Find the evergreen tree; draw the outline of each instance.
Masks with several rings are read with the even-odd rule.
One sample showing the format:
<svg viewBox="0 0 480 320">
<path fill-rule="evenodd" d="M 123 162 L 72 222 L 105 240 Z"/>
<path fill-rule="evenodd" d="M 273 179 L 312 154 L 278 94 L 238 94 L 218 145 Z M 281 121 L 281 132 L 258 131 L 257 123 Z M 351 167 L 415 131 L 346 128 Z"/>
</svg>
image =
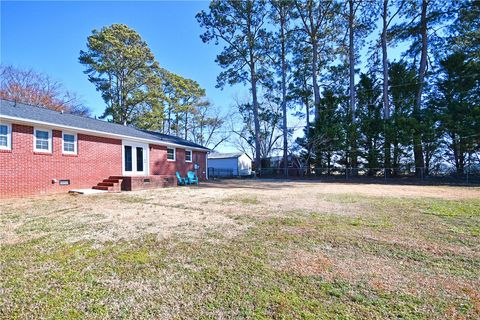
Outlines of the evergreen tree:
<svg viewBox="0 0 480 320">
<path fill-rule="evenodd" d="M 348 90 L 349 100 L 349 113 L 351 117 L 350 125 L 348 129 L 350 138 L 348 145 L 351 155 L 351 165 L 354 169 L 358 167 L 357 144 L 358 132 L 357 123 L 356 101 L 355 78 L 357 63 L 358 47 L 362 46 L 366 37 L 373 27 L 373 20 L 376 10 L 374 3 L 368 2 L 361 0 L 347 0 L 342 11 L 348 27 L 348 45 L 345 45 L 346 53 L 348 55 L 349 79 L 349 86 Z M 355 169 L 354 174 L 358 173 Z"/>
<path fill-rule="evenodd" d="M 154 104 L 162 93 L 156 90 L 160 85 L 160 79 L 156 77 L 154 71 L 158 66 L 153 54 L 137 32 L 122 24 L 114 24 L 99 30 L 93 30 L 87 41 L 87 51 L 80 51 L 79 61 L 86 67 L 85 73 L 101 94 L 107 106 L 102 117 L 111 116 L 113 122 L 126 125 L 135 121 L 147 104 Z"/>
<path fill-rule="evenodd" d="M 416 97 L 413 110 L 411 116 L 415 124 L 412 128 L 412 139 L 416 171 L 417 176 L 421 175 L 425 167 L 425 157 L 423 149 L 422 136 L 423 119 L 424 95 L 427 82 L 428 56 L 433 44 L 438 36 L 436 29 L 448 22 L 450 15 L 448 10 L 450 6 L 439 1 L 421 0 L 406 0 L 404 8 L 400 14 L 404 21 L 393 28 L 392 33 L 397 40 L 401 41 L 410 40 L 412 45 L 404 55 L 412 57 L 417 69 L 417 78 L 418 84 L 416 88 Z"/>
<path fill-rule="evenodd" d="M 307 140 L 309 136 L 311 121 L 310 115 L 311 117 L 312 106 L 314 106 L 311 81 L 311 52 L 310 47 L 304 44 L 298 34 L 294 34 L 294 38 L 292 41 L 292 59 L 291 63 L 292 67 L 292 79 L 288 87 L 289 98 L 292 102 L 299 106 L 300 110 L 295 113 L 296 116 L 305 119 L 304 136 L 297 139 L 296 143 L 305 149 L 304 150 L 302 157 L 305 161 L 307 168 L 307 173 L 310 173 L 311 147 Z"/>
<path fill-rule="evenodd" d="M 389 67 L 390 91 L 391 95 L 392 113 L 390 120 L 386 129 L 386 133 L 390 138 L 390 143 L 393 148 L 393 152 L 391 165 L 394 176 L 398 173 L 402 160 L 408 158 L 412 142 L 412 127 L 418 124 L 412 117 L 412 112 L 415 101 L 415 96 L 417 85 L 417 74 L 414 68 L 408 66 L 406 61 L 391 63 Z"/>
<path fill-rule="evenodd" d="M 463 174 L 465 166 L 473 162 L 475 152 L 479 152 L 480 130 L 480 76 L 480 63 L 469 61 L 467 53 L 462 52 L 457 52 L 451 54 L 440 62 L 441 70 L 443 77 L 438 81 L 435 102 L 440 118 L 440 125 L 446 135 L 446 142 L 447 148 L 445 154 L 448 160 L 453 163 L 458 174 Z"/>
<path fill-rule="evenodd" d="M 382 135 L 384 130 L 382 116 L 381 87 L 374 74 L 367 74 L 361 73 L 360 80 L 357 86 L 358 96 L 358 124 L 361 132 L 360 141 L 360 146 L 363 151 L 362 155 L 366 162 L 366 167 L 370 170 L 366 171 L 368 175 L 373 175 L 377 172 L 373 169 L 381 167 L 382 155 Z"/>
<path fill-rule="evenodd" d="M 302 34 L 301 41 L 307 42 L 310 47 L 312 56 L 311 63 L 311 74 L 315 109 L 314 111 L 315 117 L 318 117 L 319 108 L 321 95 L 320 96 L 319 76 L 321 69 L 327 65 L 327 63 L 333 61 L 335 57 L 334 52 L 336 48 L 334 44 L 338 42 L 339 31 L 342 26 L 338 18 L 339 8 L 339 4 L 332 0 L 317 1 L 313 0 L 308 0 L 304 1 L 294 0 L 296 10 L 294 14 L 299 19 L 299 25 L 298 32 Z"/>
<path fill-rule="evenodd" d="M 315 157 L 313 162 L 316 167 L 321 167 L 326 166 L 329 174 L 334 162 L 334 157 L 343 147 L 343 142 L 345 141 L 344 132 L 342 126 L 342 118 L 339 112 L 338 112 L 340 100 L 339 99 L 332 90 L 324 90 L 323 96 L 320 100 L 320 106 L 314 128 L 310 130 L 308 142 L 313 145 L 313 149 L 315 150 Z"/>
<path fill-rule="evenodd" d="M 293 8 L 293 4 L 292 1 L 286 0 L 271 0 L 272 16 L 272 21 L 279 27 L 275 37 L 278 39 L 278 46 L 275 46 L 278 59 L 276 59 L 280 68 L 282 98 L 282 110 L 283 132 L 283 153 L 284 173 L 285 177 L 288 177 L 288 169 L 287 165 L 288 161 L 288 137 L 287 114 L 287 72 L 288 66 L 287 59 L 290 36 L 289 26 L 291 17 L 290 13 Z"/>
<path fill-rule="evenodd" d="M 266 2 L 262 0 L 256 1 L 251 0 L 241 1 L 230 0 L 226 1 L 211 1 L 208 12 L 202 11 L 196 16 L 199 23 L 206 31 L 200 36 L 205 43 L 213 41 L 216 45 L 221 41 L 226 44 L 223 50 L 217 57 L 216 61 L 224 70 L 217 78 L 217 87 L 222 87 L 227 83 L 231 85 L 249 83 L 252 96 L 253 122 L 254 122 L 255 160 L 256 170 L 261 170 L 260 129 L 258 94 L 258 85 L 266 73 L 266 58 L 270 52 L 269 41 L 270 35 L 266 28 L 267 8 Z"/>
<path fill-rule="evenodd" d="M 473 60 L 479 62 L 480 58 L 480 1 L 476 0 L 465 0 L 458 2 L 458 7 L 454 9 L 457 14 L 454 23 L 451 24 L 450 29 L 451 33 L 448 40 L 448 47 L 442 50 L 448 52 L 452 47 L 454 51 L 461 52 L 465 52 L 467 60 Z"/>
</svg>

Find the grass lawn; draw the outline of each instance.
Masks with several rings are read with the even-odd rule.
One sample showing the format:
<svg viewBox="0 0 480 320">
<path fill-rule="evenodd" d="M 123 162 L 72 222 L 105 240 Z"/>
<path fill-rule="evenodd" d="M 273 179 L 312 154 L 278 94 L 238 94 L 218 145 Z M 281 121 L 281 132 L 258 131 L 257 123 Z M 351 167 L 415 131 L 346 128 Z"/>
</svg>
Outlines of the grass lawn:
<svg viewBox="0 0 480 320">
<path fill-rule="evenodd" d="M 480 312 L 480 188 L 340 184 L 306 182 L 232 181 L 191 187 L 86 196 L 58 195 L 1 201 L 0 209 L 0 318 L 185 318 L 283 318 L 327 319 L 372 318 L 438 318 L 479 319 Z"/>
</svg>

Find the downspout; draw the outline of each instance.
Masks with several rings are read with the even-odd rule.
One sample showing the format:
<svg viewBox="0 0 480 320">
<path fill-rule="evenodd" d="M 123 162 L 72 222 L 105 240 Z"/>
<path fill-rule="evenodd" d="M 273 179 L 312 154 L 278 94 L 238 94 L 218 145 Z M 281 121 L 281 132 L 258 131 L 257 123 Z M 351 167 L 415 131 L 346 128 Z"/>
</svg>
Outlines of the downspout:
<svg viewBox="0 0 480 320">
<path fill-rule="evenodd" d="M 205 173 L 206 171 L 205 176 L 207 181 L 208 179 L 208 156 L 209 152 L 206 152 L 205 155 L 205 166 L 206 170 Z"/>
</svg>

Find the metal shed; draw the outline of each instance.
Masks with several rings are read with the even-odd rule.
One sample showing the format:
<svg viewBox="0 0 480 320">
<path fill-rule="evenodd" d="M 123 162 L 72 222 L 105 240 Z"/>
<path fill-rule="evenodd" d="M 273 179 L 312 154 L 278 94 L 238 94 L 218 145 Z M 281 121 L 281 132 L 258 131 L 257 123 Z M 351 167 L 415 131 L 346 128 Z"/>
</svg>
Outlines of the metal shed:
<svg viewBox="0 0 480 320">
<path fill-rule="evenodd" d="M 235 153 L 213 153 L 208 155 L 208 169 L 209 177 L 237 177 L 248 176 L 252 174 L 252 160 L 244 153 L 239 152 Z"/>
</svg>

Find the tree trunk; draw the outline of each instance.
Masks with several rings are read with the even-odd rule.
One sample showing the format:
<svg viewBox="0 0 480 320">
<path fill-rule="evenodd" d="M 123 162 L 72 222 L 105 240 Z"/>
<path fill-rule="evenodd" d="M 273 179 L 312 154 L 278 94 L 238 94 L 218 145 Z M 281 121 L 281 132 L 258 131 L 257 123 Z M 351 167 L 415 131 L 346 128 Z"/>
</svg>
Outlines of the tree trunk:
<svg viewBox="0 0 480 320">
<path fill-rule="evenodd" d="M 459 152 L 460 150 L 458 140 L 456 134 L 452 134 L 451 136 L 452 140 L 452 145 L 451 143 L 452 149 L 451 147 L 452 150 L 456 172 L 458 174 L 460 174 L 460 159 Z"/>
<path fill-rule="evenodd" d="M 188 111 L 186 111 L 185 114 L 185 122 L 184 135 L 184 139 L 187 140 L 188 132 Z"/>
<path fill-rule="evenodd" d="M 413 112 L 413 116 L 416 121 L 416 126 L 414 127 L 413 138 L 413 145 L 416 170 L 416 175 L 420 176 L 424 166 L 424 160 L 422 142 L 421 133 L 421 129 L 420 127 L 422 122 L 421 115 L 422 98 L 427 62 L 427 16 L 427 0 L 423 0 L 422 2 L 421 23 L 420 30 L 422 42 L 421 55 L 419 71 L 419 81 L 417 94 Z"/>
<path fill-rule="evenodd" d="M 309 110 L 310 108 L 308 100 L 308 97 L 305 101 L 306 118 L 306 130 L 307 136 L 310 129 L 310 113 L 309 115 L 310 110 Z"/>
<path fill-rule="evenodd" d="M 350 106 L 352 118 L 352 122 L 354 123 L 356 122 L 355 113 L 356 115 L 355 94 L 355 61 L 354 38 L 354 4 L 353 0 L 349 0 L 349 84 Z"/>
<path fill-rule="evenodd" d="M 328 151 L 327 153 L 327 174 L 330 175 L 331 171 L 330 172 L 331 160 L 331 155 Z"/>
<path fill-rule="evenodd" d="M 254 131 L 255 153 L 255 170 L 257 174 L 261 174 L 261 165 L 260 142 L 260 127 L 258 107 L 257 88 L 257 80 L 255 59 L 254 52 L 254 38 L 253 33 L 251 29 L 251 12 L 249 12 L 247 18 L 247 26 L 248 32 L 247 36 L 249 45 L 248 60 L 250 71 L 250 79 L 252 94 L 253 111 L 254 119 Z"/>
<path fill-rule="evenodd" d="M 349 85 L 350 107 L 352 126 L 351 133 L 352 135 L 350 140 L 351 152 L 351 165 L 354 169 L 358 167 L 356 135 L 356 113 L 355 90 L 355 59 L 354 36 L 354 0 L 349 0 Z M 354 170 L 353 173 L 355 176 L 358 172 L 358 170 Z"/>
<path fill-rule="evenodd" d="M 170 136 L 171 132 L 171 109 L 169 106 L 168 117 L 168 133 Z"/>
<path fill-rule="evenodd" d="M 312 37 L 312 81 L 314 93 L 314 107 L 315 121 L 317 121 L 319 116 L 320 94 L 318 82 L 317 78 L 318 60 L 318 44 L 316 41 L 316 37 Z"/>
<path fill-rule="evenodd" d="M 382 54 L 383 76 L 383 97 L 384 119 L 384 131 L 385 139 L 384 146 L 385 152 L 384 161 L 384 165 L 387 175 L 390 175 L 391 159 L 390 124 L 390 110 L 388 92 L 388 63 L 387 40 L 388 24 L 387 20 L 388 10 L 388 0 L 383 0 L 383 12 L 382 16 L 383 20 L 383 26 L 381 38 Z"/>
<path fill-rule="evenodd" d="M 179 115 L 180 114 L 176 113 L 176 117 L 175 124 L 176 128 L 175 129 L 175 136 L 179 137 L 180 136 L 179 119 Z"/>
<path fill-rule="evenodd" d="M 281 6 L 280 11 L 280 18 L 281 40 L 281 49 L 282 87 L 282 101 L 283 123 L 283 152 L 284 170 L 284 174 L 287 179 L 288 176 L 288 137 L 287 116 L 286 93 L 286 38 L 285 34 L 286 20 L 285 14 L 286 16 L 285 8 Z"/>
<path fill-rule="evenodd" d="M 398 166 L 400 154 L 400 148 L 399 144 L 395 141 L 393 144 L 394 149 L 393 154 L 393 166 L 392 164 L 393 170 L 393 175 L 396 176 L 399 174 Z"/>
<path fill-rule="evenodd" d="M 201 121 L 200 124 L 200 143 L 202 146 L 206 146 L 205 143 L 203 133 L 204 121 Z"/>
<path fill-rule="evenodd" d="M 425 173 L 424 171 L 425 176 L 428 176 L 429 174 L 429 170 L 432 157 L 431 153 L 429 151 L 427 147 L 427 150 L 425 152 Z"/>
<path fill-rule="evenodd" d="M 261 165 L 260 142 L 260 125 L 258 111 L 258 107 L 257 88 L 255 66 L 252 61 L 251 70 L 251 85 L 253 105 L 254 122 L 255 144 L 255 164 L 256 172 L 261 174 Z"/>
<path fill-rule="evenodd" d="M 308 98 L 308 97 L 305 99 L 306 117 L 306 132 L 305 136 L 307 139 L 307 164 L 306 162 L 307 170 L 307 175 L 310 175 L 311 170 L 310 169 L 311 148 L 310 143 L 308 140 L 309 139 L 310 121 L 310 113 L 309 115 L 310 109 Z"/>
</svg>

